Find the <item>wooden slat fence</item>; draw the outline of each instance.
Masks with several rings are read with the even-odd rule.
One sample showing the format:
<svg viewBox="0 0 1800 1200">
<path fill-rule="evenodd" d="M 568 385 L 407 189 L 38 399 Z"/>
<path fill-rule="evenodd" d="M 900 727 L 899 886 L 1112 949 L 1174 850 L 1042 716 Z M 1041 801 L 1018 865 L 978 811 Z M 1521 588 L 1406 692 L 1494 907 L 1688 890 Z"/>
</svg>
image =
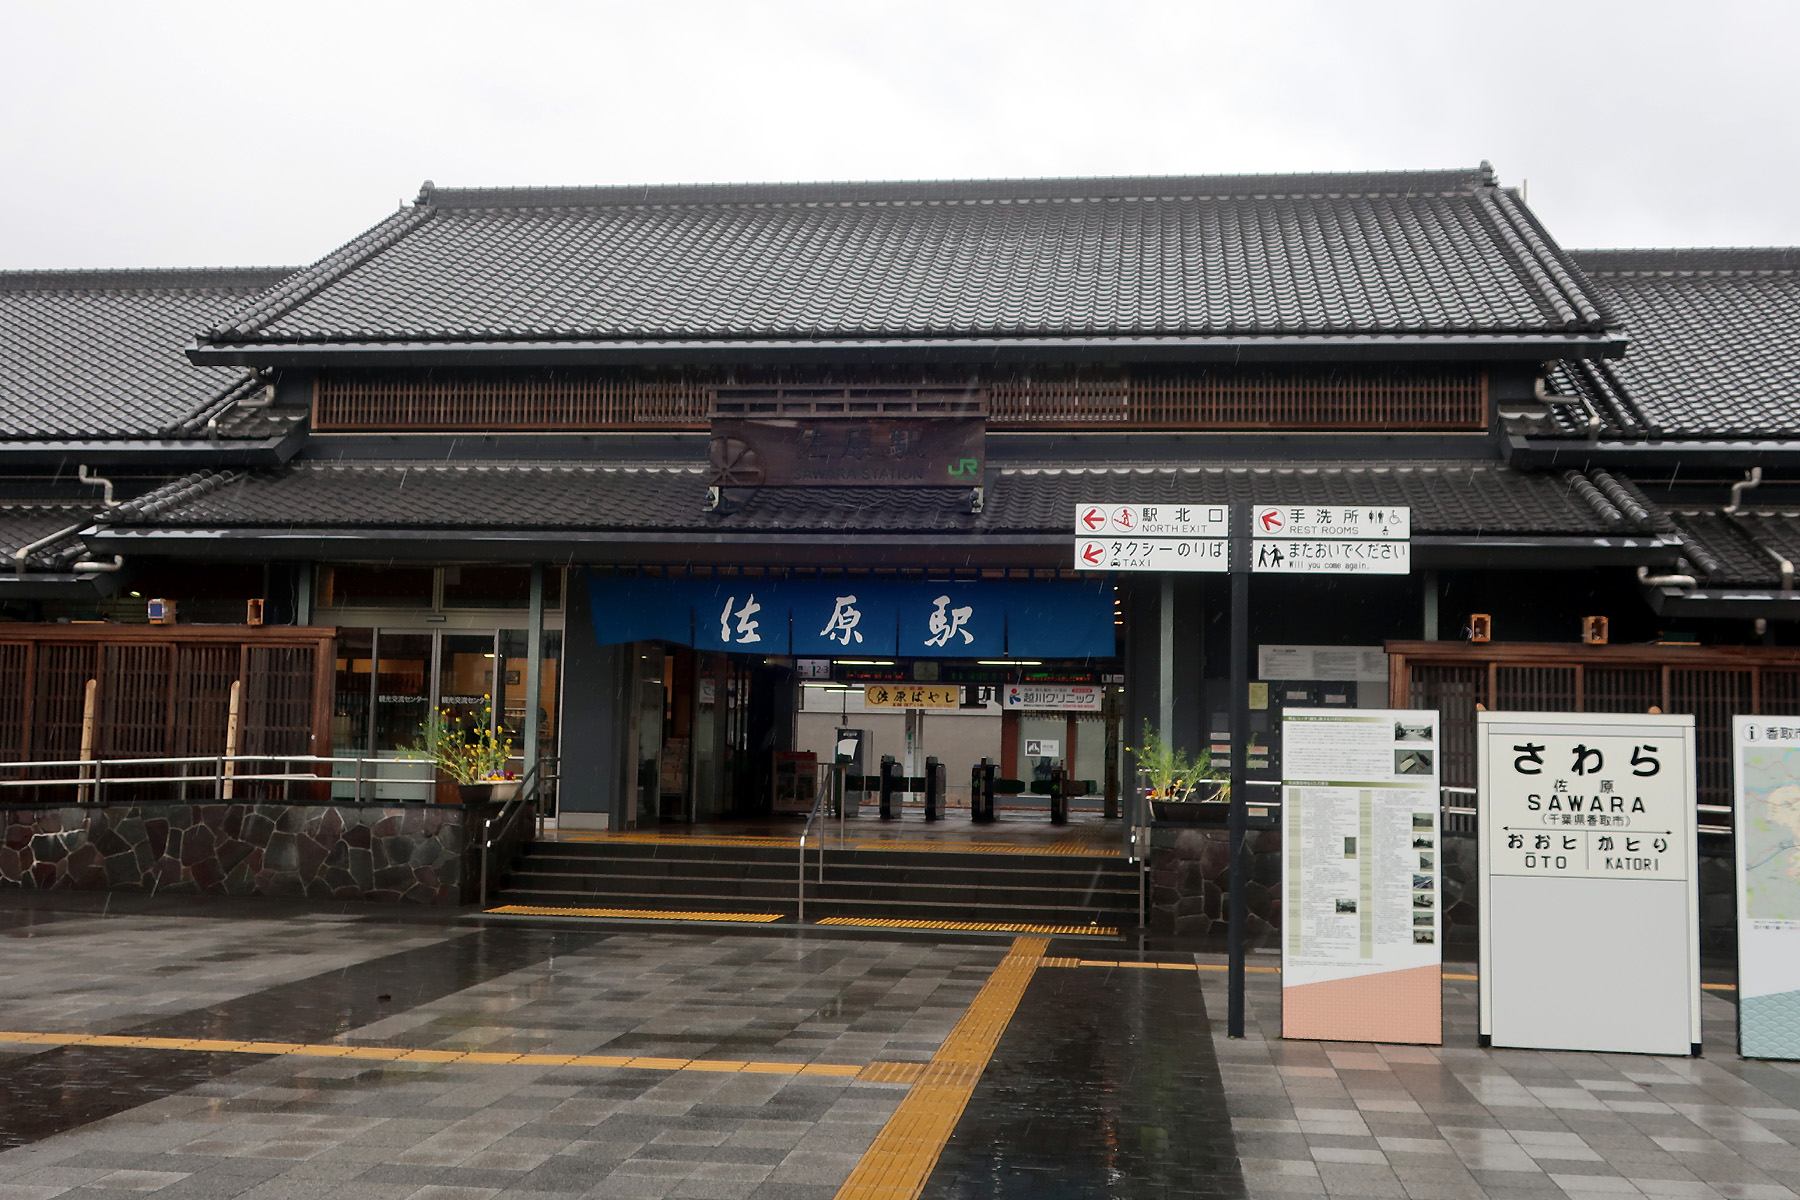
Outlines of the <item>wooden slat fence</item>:
<svg viewBox="0 0 1800 1200">
<path fill-rule="evenodd" d="M 328 752 L 335 629 L 312 627 L 18 625 L 0 626 L 0 753 L 5 761 L 68 761 L 80 757 L 87 682 L 96 680 L 93 759 L 181 757 L 224 753 L 231 684 L 242 681 L 240 754 L 305 755 Z M 76 797 L 67 789 L 7 789 L 0 802 L 70 804 Z M 132 800 L 130 787 L 110 790 L 108 800 Z"/>
<path fill-rule="evenodd" d="M 1697 800 L 1703 829 L 1729 827 L 1732 803 L 1731 722 L 1739 714 L 1800 715 L 1800 647 L 1596 646 L 1549 644 L 1390 642 L 1390 702 L 1394 708 L 1438 708 L 1442 733 L 1440 776 L 1445 787 L 1474 788 L 1477 782 L 1476 704 L 1497 711 L 1646 712 L 1651 708 L 1695 715 Z"/>
</svg>

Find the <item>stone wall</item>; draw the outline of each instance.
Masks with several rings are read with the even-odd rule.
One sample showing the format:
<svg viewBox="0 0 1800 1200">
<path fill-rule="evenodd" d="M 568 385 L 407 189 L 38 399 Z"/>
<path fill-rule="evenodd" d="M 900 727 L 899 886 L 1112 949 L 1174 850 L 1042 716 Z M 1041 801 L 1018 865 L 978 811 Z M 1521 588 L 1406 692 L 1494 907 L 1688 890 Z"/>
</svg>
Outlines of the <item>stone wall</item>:
<svg viewBox="0 0 1800 1200">
<path fill-rule="evenodd" d="M 1227 838 L 1225 830 L 1161 825 L 1152 827 L 1148 920 L 1151 934 L 1184 937 L 1224 936 Z M 1439 842 L 1444 945 L 1475 951 L 1479 910 L 1477 843 L 1471 834 L 1442 834 Z M 1702 838 L 1699 868 L 1702 950 L 1710 955 L 1730 955 L 1735 949 L 1735 891 L 1730 847 L 1717 838 Z M 1246 887 L 1248 944 L 1274 948 L 1273 935 L 1281 925 L 1281 831 L 1251 830 L 1248 836 L 1254 861 Z"/>
<path fill-rule="evenodd" d="M 493 808 L 427 804 L 308 804 L 242 803 L 144 803 L 0 809 L 0 887 L 269 896 L 318 900 L 368 900 L 440 905 L 472 902 L 479 883 L 480 822 Z"/>
</svg>

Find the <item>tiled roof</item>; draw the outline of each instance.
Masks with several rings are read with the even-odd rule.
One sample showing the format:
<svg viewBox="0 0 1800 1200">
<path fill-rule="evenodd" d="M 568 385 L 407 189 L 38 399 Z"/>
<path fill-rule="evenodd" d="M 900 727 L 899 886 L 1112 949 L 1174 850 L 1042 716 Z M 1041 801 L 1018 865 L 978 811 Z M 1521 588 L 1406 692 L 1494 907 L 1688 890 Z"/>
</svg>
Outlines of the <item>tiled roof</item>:
<svg viewBox="0 0 1800 1200">
<path fill-rule="evenodd" d="M 1608 435 L 1792 440 L 1800 436 L 1800 249 L 1577 251 L 1575 257 L 1623 325 L 1630 344 L 1624 359 L 1603 364 L 1565 364 L 1552 381 L 1558 393 L 1580 395 L 1597 405 Z M 1564 432 L 1579 432 L 1587 415 L 1561 412 Z"/>
<path fill-rule="evenodd" d="M 1800 513 L 1765 511 L 1728 514 L 1715 510 L 1678 511 L 1671 514 L 1686 543 L 1685 561 L 1707 587 L 1775 588 L 1781 585 L 1780 558 L 1800 566 Z"/>
<path fill-rule="evenodd" d="M 217 345 L 915 338 L 1272 335 L 1596 335 L 1611 325 L 1600 302 L 1513 192 L 1497 187 L 1485 166 L 1471 171 L 1352 174 L 566 189 L 448 190 L 425 185 L 416 207 L 407 208 L 219 323 L 204 340 Z"/>
<path fill-rule="evenodd" d="M 27 571 L 61 571 L 88 556 L 88 549 L 78 533 L 98 521 L 141 521 L 155 518 L 176 504 L 189 502 L 237 476 L 227 473 L 204 471 L 170 480 L 137 497 L 108 508 L 100 503 L 43 499 L 0 503 L 0 575 L 13 568 L 15 551 L 56 534 L 62 535 L 31 551 L 26 561 Z"/>
<path fill-rule="evenodd" d="M 1097 501 L 1337 503 L 1412 506 L 1414 531 L 1423 534 L 1609 535 L 1668 531 L 1669 523 L 1631 484 L 1600 471 L 1532 476 L 1497 464 L 1417 463 L 1250 468 L 1218 464 L 1119 469 L 1009 468 L 990 475 L 982 513 L 970 513 L 968 492 L 955 489 L 777 488 L 730 490 L 720 511 L 707 511 L 704 470 L 684 463 L 607 466 L 572 463 L 489 463 L 302 461 L 278 469 L 193 477 L 193 495 L 164 500 L 155 514 L 121 504 L 108 522 L 172 528 L 495 529 L 689 533 L 756 533 L 1072 534 L 1076 504 Z"/>
<path fill-rule="evenodd" d="M 0 272 L 0 439 L 129 439 L 190 436 L 235 391 L 248 386 L 246 374 L 239 368 L 196 368 L 182 354 L 195 332 L 282 278 L 287 269 L 240 270 L 70 271 Z"/>
<path fill-rule="evenodd" d="M 987 498 L 984 515 L 1005 528 L 1070 529 L 1077 504 L 1110 502 L 1215 504 L 1229 502 L 1411 506 L 1413 531 L 1418 534 L 1525 535 L 1655 533 L 1669 530 L 1668 522 L 1632 483 L 1602 471 L 1531 474 L 1488 463 L 1397 462 L 1382 464 L 1302 464 L 1247 467 L 1220 464 L 1127 468 L 1028 468 L 1005 471 Z"/>
<path fill-rule="evenodd" d="M 91 520 L 97 506 L 44 501 L 0 504 L 0 572 L 9 572 L 14 568 L 16 551 L 61 531 L 77 528 Z M 27 557 L 27 570 L 44 571 L 60 570 L 84 556 L 86 547 L 71 533 L 35 550 Z"/>
</svg>

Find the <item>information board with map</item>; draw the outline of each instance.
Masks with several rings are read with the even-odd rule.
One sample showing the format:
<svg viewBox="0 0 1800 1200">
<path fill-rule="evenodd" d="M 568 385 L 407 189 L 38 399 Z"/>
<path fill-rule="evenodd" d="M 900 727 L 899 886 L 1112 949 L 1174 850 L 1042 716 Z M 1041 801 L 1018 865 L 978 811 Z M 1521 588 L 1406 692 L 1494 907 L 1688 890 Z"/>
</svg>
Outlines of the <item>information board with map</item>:
<svg viewBox="0 0 1800 1200">
<path fill-rule="evenodd" d="M 1738 910 L 1739 1054 L 1753 1058 L 1800 1060 L 1800 717 L 1738 716 L 1734 722 Z"/>
</svg>

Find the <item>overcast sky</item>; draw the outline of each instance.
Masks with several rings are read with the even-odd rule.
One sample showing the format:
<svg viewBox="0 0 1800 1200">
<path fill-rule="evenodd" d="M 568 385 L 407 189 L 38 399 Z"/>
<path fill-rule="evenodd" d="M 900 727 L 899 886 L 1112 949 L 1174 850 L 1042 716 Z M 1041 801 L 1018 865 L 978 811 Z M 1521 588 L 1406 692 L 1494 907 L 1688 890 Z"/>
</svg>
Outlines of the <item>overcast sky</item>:
<svg viewBox="0 0 1800 1200">
<path fill-rule="evenodd" d="M 1423 3 L 1274 0 L 1081 3 L 912 0 L 826 3 L 454 3 L 87 3 L 0 1 L 0 268 L 289 264 L 313 261 L 383 217 L 428 178 L 448 186 L 1147 174 L 1463 167 L 1488 158 L 1507 184 L 1528 185 L 1528 200 L 1565 247 L 1800 244 L 1799 70 L 1800 4 L 1680 1 Z"/>
</svg>

